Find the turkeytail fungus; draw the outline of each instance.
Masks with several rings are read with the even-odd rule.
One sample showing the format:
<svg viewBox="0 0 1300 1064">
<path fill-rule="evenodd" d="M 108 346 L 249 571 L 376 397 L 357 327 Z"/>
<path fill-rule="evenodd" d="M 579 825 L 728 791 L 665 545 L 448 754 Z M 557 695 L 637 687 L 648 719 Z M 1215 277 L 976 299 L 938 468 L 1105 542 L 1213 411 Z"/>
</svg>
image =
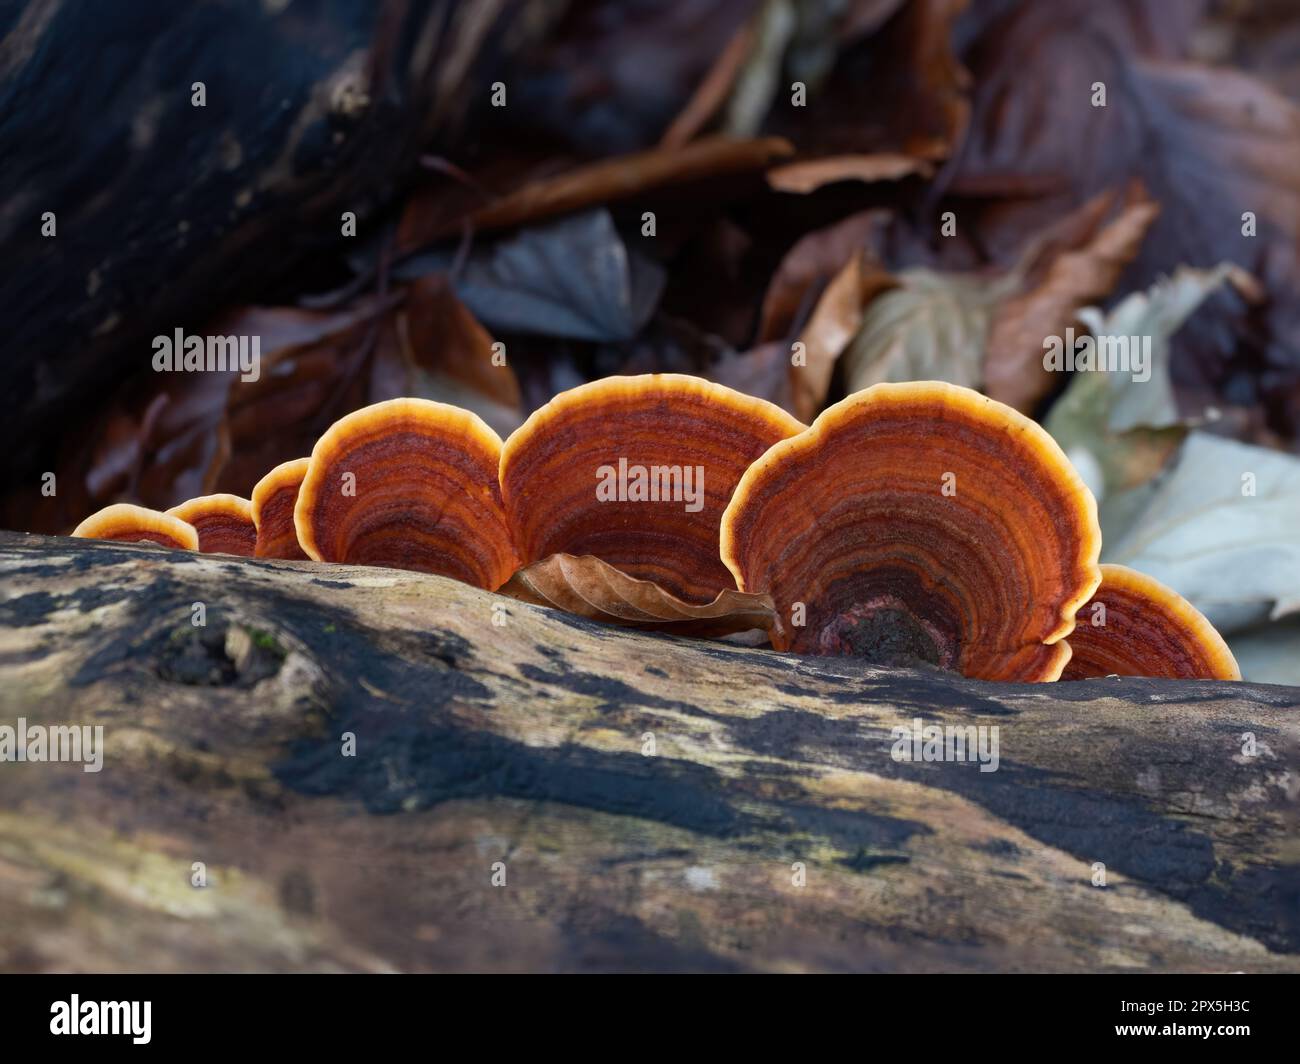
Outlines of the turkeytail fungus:
<svg viewBox="0 0 1300 1064">
<path fill-rule="evenodd" d="M 511 578 L 517 561 L 503 510 L 497 476 L 502 444 L 498 436 L 477 415 L 456 407 L 414 397 L 384 401 L 351 413 L 333 424 L 316 443 L 294 507 L 297 539 L 305 553 L 314 560 L 394 567 L 443 575 L 493 591 Z"/>
<path fill-rule="evenodd" d="M 744 471 L 773 444 L 803 430 L 805 426 L 775 405 L 698 378 L 675 373 L 605 378 L 562 393 L 537 410 L 505 442 L 499 475 L 506 512 L 522 563 L 529 564 L 559 553 L 596 556 L 626 574 L 653 582 L 688 603 L 706 603 L 736 584 L 718 554 L 719 525 L 723 511 Z"/>
<path fill-rule="evenodd" d="M 1242 677 L 1232 652 L 1214 627 L 1192 604 L 1156 579 L 1122 565 L 1102 564 L 1102 582 L 1094 598 L 1078 612 L 1077 624 L 1069 640 L 1073 652 L 1061 679 L 1075 680 L 1112 675 L 1167 678 L 1238 680 Z"/>
<path fill-rule="evenodd" d="M 203 553 L 222 553 L 248 557 L 253 556 L 256 542 L 256 533 L 250 500 L 231 494 L 215 494 L 191 499 L 169 509 L 167 513 L 192 525 L 198 532 L 198 550 Z"/>
<path fill-rule="evenodd" d="M 149 542 L 168 547 L 192 550 L 198 550 L 199 537 L 195 528 L 185 521 L 169 513 L 164 513 L 132 504 L 120 503 L 105 507 L 83 520 L 72 533 L 72 537 L 129 542 Z"/>
<path fill-rule="evenodd" d="M 310 459 L 302 458 L 280 464 L 267 473 L 254 487 L 251 497 L 252 516 L 256 531 L 255 556 L 276 559 L 303 560 L 308 557 L 299 544 L 294 519 L 294 511 L 300 487 L 308 468 Z"/>
<path fill-rule="evenodd" d="M 972 390 L 938 382 L 876 385 L 829 407 L 806 432 L 772 446 L 743 476 L 721 523 L 721 553 L 741 590 L 772 593 L 780 616 L 772 640 L 776 648 L 815 654 L 855 654 L 883 664 L 925 661 L 979 679 L 1028 682 L 1057 680 L 1071 652 L 1063 640 L 1074 627 L 1076 613 L 1101 582 L 1097 562 L 1101 539 L 1095 501 L 1056 443 L 1034 421 Z"/>
</svg>

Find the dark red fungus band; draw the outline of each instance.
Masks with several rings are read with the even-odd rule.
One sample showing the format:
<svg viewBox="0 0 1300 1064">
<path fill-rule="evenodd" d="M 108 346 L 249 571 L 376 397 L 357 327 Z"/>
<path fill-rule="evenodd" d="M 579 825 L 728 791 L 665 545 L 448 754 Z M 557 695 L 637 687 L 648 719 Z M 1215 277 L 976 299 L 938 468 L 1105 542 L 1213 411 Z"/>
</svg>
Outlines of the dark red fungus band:
<svg viewBox="0 0 1300 1064">
<path fill-rule="evenodd" d="M 302 458 L 280 464 L 267 473 L 255 486 L 251 495 L 252 515 L 256 531 L 255 555 L 259 557 L 294 560 L 302 560 L 308 558 L 298 542 L 294 516 L 294 512 L 300 487 L 309 466 L 309 458 Z"/>
<path fill-rule="evenodd" d="M 654 582 L 683 601 L 710 603 L 722 589 L 735 589 L 734 578 L 718 557 L 720 518 L 742 473 L 772 444 L 805 428 L 777 406 L 695 377 L 665 374 L 605 378 L 562 393 L 540 408 L 504 443 L 500 481 L 508 520 L 523 563 L 529 564 L 558 553 L 595 556 L 631 576 Z"/>
<path fill-rule="evenodd" d="M 972 677 L 1012 681 L 1057 680 L 1070 652 L 1063 640 L 1072 630 L 1076 612 L 1101 581 L 1096 561 L 1101 543 L 1094 500 L 1054 441 L 1035 422 L 971 390 L 936 382 L 876 385 L 825 410 L 808 431 L 775 445 L 745 473 L 722 520 L 721 550 L 742 591 L 771 592 L 780 614 L 773 645 L 803 653 L 860 655 L 885 664 L 924 660 Z"/>
<path fill-rule="evenodd" d="M 434 573 L 492 590 L 507 581 L 518 565 L 506 523 L 497 477 L 501 448 L 500 438 L 477 416 L 459 408 L 422 399 L 401 398 L 360 409 L 337 421 L 316 443 L 295 504 L 295 526 L 300 547 L 314 560 L 385 566 Z"/>
<path fill-rule="evenodd" d="M 1102 583 L 1092 600 L 1079 611 L 1076 626 L 1069 640 L 1073 653 L 1061 677 L 1066 681 L 1112 675 L 1167 678 L 1190 678 L 1236 680 L 1242 678 L 1233 654 L 1215 628 L 1192 604 L 1156 579 L 1122 565 L 1101 565 Z"/>
<path fill-rule="evenodd" d="M 230 494 L 214 494 L 189 500 L 169 509 L 167 513 L 191 524 L 198 532 L 198 550 L 204 553 L 222 553 L 240 556 L 253 556 L 256 542 L 256 531 L 253 520 L 250 500 Z"/>
</svg>

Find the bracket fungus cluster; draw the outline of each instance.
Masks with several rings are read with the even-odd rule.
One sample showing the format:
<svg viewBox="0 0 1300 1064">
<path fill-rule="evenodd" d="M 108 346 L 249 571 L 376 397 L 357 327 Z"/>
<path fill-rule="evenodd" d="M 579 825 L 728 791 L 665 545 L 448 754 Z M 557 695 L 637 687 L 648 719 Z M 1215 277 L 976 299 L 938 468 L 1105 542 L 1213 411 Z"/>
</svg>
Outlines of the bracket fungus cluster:
<svg viewBox="0 0 1300 1064">
<path fill-rule="evenodd" d="M 387 566 L 439 574 L 478 586 L 551 603 L 577 602 L 583 613 L 643 625 L 683 623 L 682 631 L 728 630 L 727 613 L 762 618 L 776 649 L 809 654 L 849 654 L 886 664 L 923 661 L 979 679 L 1030 682 L 1116 674 L 1238 679 L 1232 655 L 1205 618 L 1168 588 L 1122 567 L 1098 565 L 1101 540 L 1094 499 L 1052 438 L 1032 420 L 971 390 L 937 382 L 876 385 L 827 408 L 809 428 L 770 403 L 691 376 L 664 374 L 603 379 L 562 393 L 535 412 L 505 443 L 475 414 L 444 404 L 409 397 L 376 404 L 340 418 L 317 442 L 310 457 L 278 465 L 256 484 L 250 500 L 218 495 L 191 500 L 164 514 L 129 505 L 112 505 L 82 523 L 73 534 L 262 557 Z M 622 599 L 605 611 L 590 601 L 607 593 Z"/>
</svg>

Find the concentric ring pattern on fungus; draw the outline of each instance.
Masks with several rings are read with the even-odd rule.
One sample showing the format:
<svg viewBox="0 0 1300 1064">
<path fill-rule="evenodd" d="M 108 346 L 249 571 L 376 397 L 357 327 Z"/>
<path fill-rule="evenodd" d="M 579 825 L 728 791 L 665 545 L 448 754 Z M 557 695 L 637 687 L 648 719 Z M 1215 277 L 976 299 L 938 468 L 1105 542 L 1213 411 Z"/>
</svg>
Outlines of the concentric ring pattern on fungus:
<svg viewBox="0 0 1300 1064">
<path fill-rule="evenodd" d="M 150 542 L 172 548 L 197 550 L 199 541 L 197 532 L 193 526 L 177 517 L 133 504 L 120 503 L 105 507 L 83 520 L 72 533 L 72 537 L 127 542 Z"/>
<path fill-rule="evenodd" d="M 537 410 L 504 444 L 501 472 L 503 498 L 517 549 L 525 565 L 558 553 L 595 556 L 631 576 L 652 581 L 688 603 L 708 603 L 722 590 L 736 587 L 718 552 L 720 517 L 745 469 L 776 442 L 802 431 L 805 426 L 775 405 L 698 378 L 675 374 L 607 378 L 565 391 Z"/>
<path fill-rule="evenodd" d="M 721 552 L 742 590 L 772 593 L 781 619 L 772 639 L 777 648 L 816 654 L 857 654 L 881 663 L 922 659 L 976 678 L 1009 681 L 1057 680 L 1071 652 L 1063 640 L 1074 627 L 1076 613 L 1101 582 L 1097 562 L 1101 539 L 1094 499 L 1051 437 L 1030 419 L 974 391 L 942 383 L 879 384 L 826 409 L 808 431 L 773 446 L 744 475 L 722 520 Z"/>
<path fill-rule="evenodd" d="M 1156 579 L 1122 565 L 1102 564 L 1102 583 L 1095 596 L 1078 613 L 1076 627 L 1069 640 L 1073 653 L 1061 679 L 1072 680 L 1111 675 L 1169 678 L 1238 680 L 1242 677 L 1230 649 L 1210 622 L 1189 602 Z"/>
<path fill-rule="evenodd" d="M 299 490 L 310 463 L 308 457 L 281 463 L 260 479 L 251 495 L 252 515 L 256 531 L 255 556 L 260 557 L 296 560 L 308 558 L 298 542 L 294 518 L 294 512 Z"/>
<path fill-rule="evenodd" d="M 497 476 L 502 441 L 475 413 L 424 399 L 400 397 L 350 413 L 330 427 L 315 445 L 295 506 L 295 524 L 300 545 L 313 560 L 385 566 L 434 573 L 495 591 L 518 567 L 503 512 Z"/>
<path fill-rule="evenodd" d="M 169 509 L 167 513 L 191 524 L 198 532 L 198 550 L 204 553 L 220 553 L 253 557 L 256 541 L 256 534 L 250 500 L 230 494 L 214 494 L 189 500 Z"/>
</svg>

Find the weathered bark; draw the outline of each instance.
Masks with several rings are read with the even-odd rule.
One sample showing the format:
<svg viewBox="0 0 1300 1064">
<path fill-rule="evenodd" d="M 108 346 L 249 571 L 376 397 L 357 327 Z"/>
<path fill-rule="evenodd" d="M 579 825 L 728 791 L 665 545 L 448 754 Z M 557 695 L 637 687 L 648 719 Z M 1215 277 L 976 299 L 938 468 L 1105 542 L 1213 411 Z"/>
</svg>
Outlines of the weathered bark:
<svg viewBox="0 0 1300 1064">
<path fill-rule="evenodd" d="M 72 764 L 0 764 L 0 963 L 7 969 L 123 970 L 448 969 L 1297 970 L 1300 966 L 1300 845 L 1296 830 L 1300 690 L 1242 684 L 1124 680 L 1017 687 L 614 630 L 431 577 L 381 570 L 248 560 L 0 533 L 0 724 L 104 724 L 106 749 L 100 773 Z M 999 727 L 1000 767 L 893 761 L 890 728 L 913 720 Z M 205 862 L 210 885 L 191 887 L 192 863 Z M 345 732 L 356 734 L 356 757 L 340 756 Z M 1106 864 L 1106 886 L 1093 886 L 1095 861 Z M 206 627 L 190 623 L 197 602 L 206 605 Z M 1256 756 L 1243 755 L 1244 732 L 1255 735 Z M 507 882 L 490 883 L 499 861 Z"/>
</svg>

